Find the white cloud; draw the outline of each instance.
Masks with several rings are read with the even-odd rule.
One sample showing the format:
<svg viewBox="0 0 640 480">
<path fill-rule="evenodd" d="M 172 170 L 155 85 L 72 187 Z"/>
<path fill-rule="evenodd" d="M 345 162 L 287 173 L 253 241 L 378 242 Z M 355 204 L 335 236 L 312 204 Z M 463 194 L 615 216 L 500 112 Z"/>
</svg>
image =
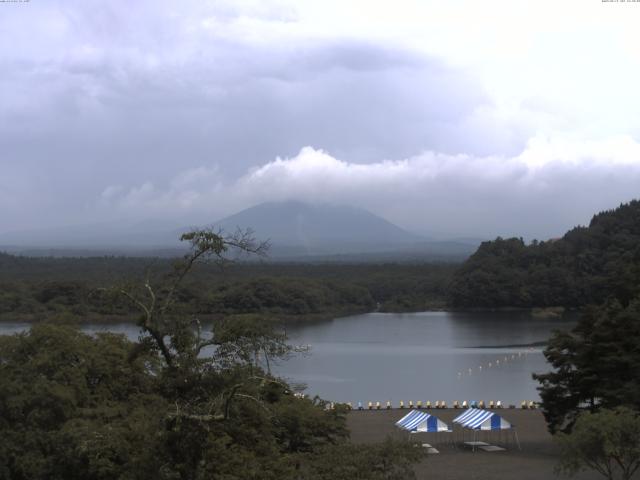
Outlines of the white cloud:
<svg viewBox="0 0 640 480">
<path fill-rule="evenodd" d="M 640 81 L 640 4 L 574 0 L 455 1 L 401 0 L 386 2 L 327 0 L 118 1 L 87 0 L 80 2 L 32 2 L 2 10 L 0 29 L 11 41 L 0 44 L 0 168 L 5 181 L 0 177 L 0 231 L 31 226 L 88 222 L 119 204 L 118 214 L 218 216 L 266 199 L 297 197 L 318 201 L 325 199 L 360 204 L 408 226 L 421 224 L 425 231 L 555 234 L 574 223 L 587 220 L 591 212 L 637 195 L 631 183 L 637 180 L 640 96 L 635 94 Z M 309 149 L 295 155 L 301 145 L 321 146 L 332 155 Z M 102 191 L 100 212 L 90 211 Z M 288 157 L 263 164 L 278 154 Z"/>
<path fill-rule="evenodd" d="M 525 150 L 514 157 L 494 156 L 448 155 L 429 151 L 407 159 L 360 164 L 340 160 L 321 150 L 306 146 L 292 158 L 278 158 L 254 169 L 232 182 L 212 181 L 214 169 L 202 168 L 181 173 L 168 189 L 160 191 L 145 183 L 122 195 L 113 206 L 148 216 L 163 212 L 167 215 L 197 215 L 209 221 L 261 202 L 294 199 L 317 203 L 342 203 L 362 206 L 412 230 L 439 235 L 519 235 L 542 238 L 559 235 L 576 224 L 587 222 L 596 211 L 613 207 L 638 195 L 637 187 L 640 183 L 640 144 L 627 137 L 615 137 L 598 142 L 537 137 L 530 140 Z"/>
</svg>

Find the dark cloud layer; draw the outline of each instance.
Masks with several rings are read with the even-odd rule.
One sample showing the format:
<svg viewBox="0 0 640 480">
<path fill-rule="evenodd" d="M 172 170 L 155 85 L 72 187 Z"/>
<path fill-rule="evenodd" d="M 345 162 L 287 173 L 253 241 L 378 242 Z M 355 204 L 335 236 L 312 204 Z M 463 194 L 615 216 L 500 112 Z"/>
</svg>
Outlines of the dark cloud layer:
<svg viewBox="0 0 640 480">
<path fill-rule="evenodd" d="M 495 206 L 492 189 L 506 191 L 534 206 L 541 191 L 512 190 L 510 160 L 527 151 L 527 140 L 535 134 L 524 120 L 505 121 L 496 114 L 491 99 L 472 72 L 449 66 L 446 61 L 397 44 L 353 36 L 308 34 L 297 29 L 297 13 L 290 5 L 260 2 L 241 6 L 235 2 L 166 1 L 90 2 L 35 2 L 3 8 L 0 29 L 11 40 L 0 47 L 0 231 L 47 225 L 149 217 L 198 218 L 224 214 L 273 197 L 305 196 L 309 173 L 255 184 L 255 169 L 273 168 L 275 157 L 300 158 L 299 152 L 305 145 L 323 149 L 356 172 L 359 164 L 373 166 L 360 172 L 364 177 L 394 164 L 383 160 L 418 159 L 425 152 L 438 152 L 439 162 L 411 162 L 412 176 L 423 178 L 423 184 L 414 184 L 416 199 L 440 204 L 442 214 L 426 218 L 404 192 L 406 180 L 384 184 L 384 198 L 353 176 L 330 176 L 327 191 L 347 202 L 364 205 L 408 226 L 413 222 L 419 230 L 471 232 L 477 215 L 464 213 L 477 207 L 488 211 Z M 579 183 L 583 170 L 578 167 L 569 178 L 577 181 L 576 196 L 592 179 Z M 548 181 L 556 189 L 563 172 L 552 168 Z M 508 230 L 517 212 L 494 227 Z M 542 215 L 531 230 L 546 231 Z M 494 173 L 486 175 L 481 165 L 485 160 Z M 464 153 L 469 160 L 458 161 L 455 155 Z M 570 154 L 579 163 L 586 157 Z M 600 154 L 601 169 L 607 163 Z"/>
</svg>

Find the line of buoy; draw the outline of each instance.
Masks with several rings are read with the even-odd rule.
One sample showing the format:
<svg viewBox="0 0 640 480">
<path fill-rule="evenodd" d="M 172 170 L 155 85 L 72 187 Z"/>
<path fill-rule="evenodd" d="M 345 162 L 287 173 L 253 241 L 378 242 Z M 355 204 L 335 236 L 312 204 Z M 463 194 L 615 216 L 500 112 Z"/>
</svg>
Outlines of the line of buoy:
<svg viewBox="0 0 640 480">
<path fill-rule="evenodd" d="M 501 359 L 499 358 L 494 361 L 491 361 L 486 364 L 477 366 L 477 371 L 482 372 L 484 368 L 500 367 L 502 363 L 502 365 L 506 364 L 510 361 L 516 360 L 516 353 L 510 355 L 506 355 Z M 459 371 L 457 374 L 458 379 L 461 379 L 464 375 L 465 371 L 469 376 L 473 375 L 474 370 L 473 368 L 469 368 L 463 371 Z M 530 353 L 534 351 L 532 347 L 527 350 L 517 352 L 517 358 L 526 357 Z"/>
<path fill-rule="evenodd" d="M 451 408 L 456 409 L 466 409 L 470 408 L 487 409 L 517 408 L 513 403 L 506 408 L 501 401 L 490 400 L 486 405 L 484 401 L 469 401 L 465 400 L 461 402 L 456 400 L 452 402 Z M 416 401 L 415 404 L 411 400 L 406 403 L 400 399 L 397 409 L 448 409 L 447 402 L 443 401 L 437 401 L 433 404 L 429 401 Z M 538 408 L 538 403 L 531 400 L 523 400 L 520 405 L 520 409 L 534 409 Z M 366 405 L 367 410 L 382 410 L 382 403 L 378 401 L 374 402 L 370 401 Z M 365 410 L 364 404 L 360 400 L 357 404 L 357 410 Z M 391 401 L 386 401 L 386 409 L 389 410 L 394 408 Z M 346 408 L 352 411 L 353 407 L 351 402 L 346 402 Z M 327 409 L 334 409 L 336 405 L 332 402 L 327 405 Z"/>
</svg>

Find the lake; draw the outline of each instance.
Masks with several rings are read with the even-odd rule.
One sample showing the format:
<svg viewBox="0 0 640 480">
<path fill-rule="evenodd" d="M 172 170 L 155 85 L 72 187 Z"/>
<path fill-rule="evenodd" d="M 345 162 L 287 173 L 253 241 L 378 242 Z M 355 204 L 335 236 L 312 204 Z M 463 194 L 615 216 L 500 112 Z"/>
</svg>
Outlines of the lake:
<svg viewBox="0 0 640 480">
<path fill-rule="evenodd" d="M 279 368 L 280 374 L 294 381 L 307 383 L 309 394 L 316 394 L 328 399 L 347 402 L 392 401 L 395 405 L 400 400 L 427 401 L 500 400 L 505 404 L 518 404 L 523 400 L 538 400 L 537 385 L 531 378 L 532 372 L 544 372 L 550 370 L 539 346 L 531 348 L 523 345 L 546 341 L 554 329 L 570 329 L 576 320 L 535 319 L 527 312 L 423 312 L 406 314 L 389 314 L 375 313 L 341 318 L 317 324 L 292 327 L 287 332 L 294 344 L 311 344 L 311 355 L 282 364 Z"/>
<path fill-rule="evenodd" d="M 287 326 L 287 333 L 294 344 L 311 346 L 310 353 L 279 364 L 275 369 L 278 374 L 296 383 L 305 383 L 308 387 L 306 393 L 341 402 L 372 402 L 425 401 L 500 400 L 505 404 L 518 404 L 523 400 L 538 400 L 537 385 L 531 378 L 532 372 L 544 372 L 550 369 L 542 353 L 542 347 L 528 345 L 546 341 L 553 329 L 568 329 L 575 325 L 575 319 L 535 319 L 527 312 L 422 312 L 405 314 L 375 313 L 346 317 L 318 323 Z M 82 327 L 87 332 L 107 330 L 125 334 L 132 339 L 138 338 L 138 328 L 131 324 L 100 325 L 92 324 Z M 28 329 L 27 323 L 2 323 L 0 327 L 0 335 Z"/>
</svg>

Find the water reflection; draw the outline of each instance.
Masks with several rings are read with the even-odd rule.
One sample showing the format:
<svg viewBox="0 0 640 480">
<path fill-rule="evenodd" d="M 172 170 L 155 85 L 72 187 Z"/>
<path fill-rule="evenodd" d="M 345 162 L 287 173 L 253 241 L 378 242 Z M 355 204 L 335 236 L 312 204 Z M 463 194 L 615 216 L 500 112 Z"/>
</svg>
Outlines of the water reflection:
<svg viewBox="0 0 640 480">
<path fill-rule="evenodd" d="M 311 344 L 311 356 L 294 359 L 279 366 L 278 372 L 293 381 L 306 383 L 310 394 L 338 401 L 376 401 L 423 400 L 500 400 L 504 403 L 518 403 L 522 400 L 537 400 L 536 384 L 531 378 L 531 373 L 549 370 L 540 346 L 528 347 L 524 345 L 538 344 L 547 340 L 552 330 L 569 328 L 575 324 L 575 319 L 535 319 L 525 312 L 505 312 L 493 313 L 424 312 L 412 314 L 384 314 L 376 313 L 343 318 L 324 323 L 290 328 L 288 334 L 295 343 Z"/>
<path fill-rule="evenodd" d="M 575 324 L 575 318 L 555 319 L 537 319 L 524 312 L 479 313 L 475 312 L 422 312 L 409 314 L 387 314 L 375 313 L 341 318 L 314 324 L 289 326 L 287 331 L 292 343 L 311 346 L 310 355 L 298 356 L 277 366 L 276 372 L 294 382 L 308 384 L 307 393 L 335 401 L 366 402 L 446 400 L 500 400 L 505 404 L 537 399 L 536 383 L 531 378 L 532 372 L 544 372 L 549 368 L 542 354 L 541 342 L 545 342 L 553 329 L 569 329 Z M 139 328 L 132 324 L 92 324 L 81 327 L 87 333 L 106 331 L 124 334 L 133 341 L 139 337 Z M 22 323 L 2 323 L 0 333 L 9 334 L 25 330 L 29 325 Z"/>
</svg>

